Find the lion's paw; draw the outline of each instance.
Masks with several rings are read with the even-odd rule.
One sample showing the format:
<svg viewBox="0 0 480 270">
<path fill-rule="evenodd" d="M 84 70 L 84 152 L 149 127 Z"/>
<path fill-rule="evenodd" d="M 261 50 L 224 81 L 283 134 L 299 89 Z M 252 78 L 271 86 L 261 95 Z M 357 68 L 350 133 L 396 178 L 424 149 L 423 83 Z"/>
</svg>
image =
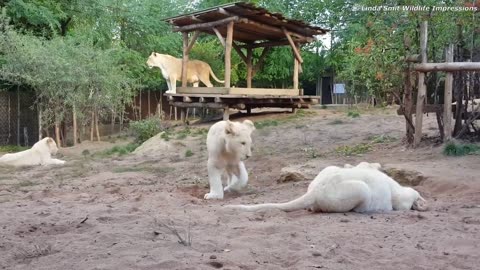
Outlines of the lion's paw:
<svg viewBox="0 0 480 270">
<path fill-rule="evenodd" d="M 206 195 L 205 193 L 204 199 L 223 199 L 223 195 L 211 193 L 207 193 Z"/>
</svg>

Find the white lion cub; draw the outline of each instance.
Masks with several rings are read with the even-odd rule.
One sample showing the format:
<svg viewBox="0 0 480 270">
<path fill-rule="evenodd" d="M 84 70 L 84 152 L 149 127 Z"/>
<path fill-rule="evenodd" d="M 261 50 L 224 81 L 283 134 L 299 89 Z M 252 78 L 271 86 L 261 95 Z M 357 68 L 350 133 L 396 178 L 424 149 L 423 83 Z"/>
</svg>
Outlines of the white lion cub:
<svg viewBox="0 0 480 270">
<path fill-rule="evenodd" d="M 230 205 L 226 207 L 250 211 L 276 209 L 287 211 L 293 211 L 306 208 L 316 212 L 346 212 L 350 211 L 361 212 L 369 212 L 399 210 L 408 210 L 413 209 L 422 211 L 426 210 L 425 200 L 420 195 L 417 191 L 409 187 L 403 187 L 394 180 L 379 170 L 380 164 L 370 163 L 365 162 L 354 167 L 350 166 L 343 168 L 332 166 L 327 167 L 320 172 L 310 184 L 306 193 L 302 196 L 289 202 L 283 203 L 271 203 L 252 205 Z"/>
<path fill-rule="evenodd" d="M 46 137 L 33 145 L 31 149 L 15 153 L 6 154 L 0 157 L 0 165 L 23 166 L 45 165 L 56 164 L 64 164 L 65 161 L 57 159 L 52 158 L 51 155 L 55 155 L 58 151 L 57 145 L 53 139 L 49 137 Z"/>
<path fill-rule="evenodd" d="M 253 122 L 249 120 L 245 120 L 242 122 L 232 122 L 227 120 L 218 122 L 210 127 L 207 137 L 208 163 L 208 170 L 210 190 L 204 197 L 206 199 L 223 199 L 224 195 L 224 191 L 236 191 L 246 186 L 248 181 L 248 174 L 242 160 L 249 158 L 252 154 L 251 148 L 252 144 L 251 134 L 255 128 Z M 224 190 L 222 183 L 222 175 L 227 175 L 227 185 Z"/>
</svg>

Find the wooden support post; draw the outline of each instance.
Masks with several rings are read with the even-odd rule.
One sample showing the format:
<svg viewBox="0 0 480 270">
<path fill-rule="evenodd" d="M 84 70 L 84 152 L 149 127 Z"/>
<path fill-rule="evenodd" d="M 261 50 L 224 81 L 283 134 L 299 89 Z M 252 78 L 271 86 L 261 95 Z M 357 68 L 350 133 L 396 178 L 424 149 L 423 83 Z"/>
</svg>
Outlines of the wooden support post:
<svg viewBox="0 0 480 270">
<path fill-rule="evenodd" d="M 443 127 L 444 129 L 445 141 L 451 140 L 452 136 L 452 99 L 453 77 L 453 73 L 449 71 L 446 75 L 445 83 L 444 98 L 444 104 L 443 123 L 444 123 Z M 447 49 L 446 54 L 446 63 L 453 62 L 453 44 L 450 44 Z"/>
<path fill-rule="evenodd" d="M 296 57 L 295 59 L 294 57 L 294 62 L 293 79 L 293 89 L 298 89 L 299 87 L 299 79 L 298 81 L 299 73 L 299 62 Z"/>
<path fill-rule="evenodd" d="M 229 120 L 229 107 L 227 106 L 224 107 L 223 120 L 227 121 L 225 120 Z"/>
<path fill-rule="evenodd" d="M 187 108 L 183 107 L 181 109 L 181 122 L 184 123 L 186 122 L 186 109 Z"/>
<path fill-rule="evenodd" d="M 224 77 L 225 84 L 224 86 L 229 88 L 231 85 L 231 55 L 233 36 L 233 29 L 234 23 L 233 21 L 228 23 L 227 29 L 227 33 L 225 51 L 225 79 Z"/>
<path fill-rule="evenodd" d="M 422 135 L 423 115 L 423 111 L 425 99 L 426 94 L 425 73 L 421 72 L 418 75 L 418 92 L 417 97 L 415 126 L 414 143 L 414 147 L 418 146 L 421 140 Z M 420 33 L 420 48 L 421 60 L 422 64 L 427 63 L 427 55 L 428 27 L 428 22 L 424 20 L 421 24 Z"/>
<path fill-rule="evenodd" d="M 252 63 L 253 49 L 249 48 L 247 48 L 247 54 L 246 59 L 247 59 L 246 63 L 247 67 L 247 88 L 251 88 L 252 86 L 252 70 L 253 66 Z"/>
<path fill-rule="evenodd" d="M 188 55 L 188 45 L 189 47 L 188 40 L 188 32 L 183 32 L 183 49 L 182 68 L 182 87 L 186 87 L 187 85 L 187 73 Z"/>
</svg>

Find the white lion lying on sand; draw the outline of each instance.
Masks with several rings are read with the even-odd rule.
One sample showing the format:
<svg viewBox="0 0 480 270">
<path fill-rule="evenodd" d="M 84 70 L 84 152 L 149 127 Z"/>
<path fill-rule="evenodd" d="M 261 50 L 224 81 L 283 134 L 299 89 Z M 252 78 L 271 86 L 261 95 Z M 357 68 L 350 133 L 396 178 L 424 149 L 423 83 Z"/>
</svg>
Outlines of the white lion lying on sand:
<svg viewBox="0 0 480 270">
<path fill-rule="evenodd" d="M 245 120 L 242 122 L 221 121 L 216 123 L 210 127 L 207 137 L 208 161 L 208 171 L 210 188 L 210 192 L 205 195 L 204 199 L 223 199 L 224 191 L 236 191 L 246 186 L 248 181 L 248 174 L 244 164 L 241 160 L 248 158 L 252 155 L 251 147 L 252 143 L 251 134 L 255 128 L 253 122 L 249 120 Z M 227 187 L 223 188 L 221 179 L 223 175 L 227 175 Z"/>
<path fill-rule="evenodd" d="M 379 170 L 381 164 L 375 163 L 371 163 L 363 162 L 355 167 L 347 164 L 344 168 L 333 166 L 327 167 L 321 171 L 309 185 L 307 193 L 296 199 L 286 203 L 271 203 L 252 205 L 227 205 L 226 207 L 250 211 L 277 209 L 285 211 L 293 211 L 306 208 L 315 212 L 347 212 L 351 211 L 360 212 L 369 212 L 399 210 L 408 210 L 413 209 L 422 211 L 426 210 L 425 200 L 420 195 L 417 191 L 409 187 L 402 187 L 394 180 Z"/>
<path fill-rule="evenodd" d="M 53 139 L 49 137 L 46 137 L 33 145 L 32 148 L 21 152 L 6 154 L 0 157 L 0 165 L 23 166 L 45 165 L 56 164 L 64 164 L 65 161 L 51 158 L 51 155 L 55 155 L 58 151 L 57 145 Z"/>
</svg>

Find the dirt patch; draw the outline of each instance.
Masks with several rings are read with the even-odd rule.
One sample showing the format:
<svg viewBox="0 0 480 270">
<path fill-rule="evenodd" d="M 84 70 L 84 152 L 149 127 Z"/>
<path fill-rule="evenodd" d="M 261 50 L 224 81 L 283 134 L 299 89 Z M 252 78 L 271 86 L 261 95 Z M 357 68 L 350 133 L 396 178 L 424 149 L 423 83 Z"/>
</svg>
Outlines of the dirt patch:
<svg viewBox="0 0 480 270">
<path fill-rule="evenodd" d="M 358 117 L 351 118 L 346 110 L 327 109 L 297 117 L 284 113 L 248 117 L 255 121 L 278 121 L 270 126 L 266 123 L 253 134 L 254 155 L 245 162 L 249 175 L 249 186 L 242 193 L 227 193 L 222 201 L 205 201 L 202 196 L 208 191 L 207 156 L 204 135 L 171 136 L 169 142 L 154 138 L 136 153 L 122 156 L 99 157 L 81 154 L 85 150 L 94 153 L 125 142 L 89 142 L 73 148 L 61 149 L 68 164 L 62 167 L 39 167 L 20 169 L 0 168 L 0 269 L 217 269 L 352 269 L 476 269 L 480 260 L 478 245 L 480 241 L 480 183 L 478 179 L 479 155 L 454 158 L 442 156 L 441 148 L 426 144 L 418 149 L 409 149 L 402 144 L 405 122 L 394 110 L 360 111 Z M 427 199 L 430 210 L 426 212 L 405 211 L 363 214 L 350 213 L 332 214 L 313 214 L 307 211 L 252 213 L 230 211 L 221 206 L 228 204 L 274 202 L 287 201 L 304 194 L 310 181 L 324 167 L 331 165 L 357 164 L 362 161 L 379 162 L 385 167 L 399 170 L 394 177 L 403 183 L 413 185 Z M 278 182 L 283 168 L 289 168 L 302 173 L 307 180 Z M 433 114 L 424 117 L 426 135 L 435 135 L 436 118 Z M 368 151 L 337 151 L 368 143 Z M 186 241 L 190 238 L 190 244 L 183 245 L 173 230 Z M 159 226 L 158 221 L 169 225 L 170 229 Z M 237 115 L 237 120 L 244 120 L 247 116 Z"/>
</svg>

